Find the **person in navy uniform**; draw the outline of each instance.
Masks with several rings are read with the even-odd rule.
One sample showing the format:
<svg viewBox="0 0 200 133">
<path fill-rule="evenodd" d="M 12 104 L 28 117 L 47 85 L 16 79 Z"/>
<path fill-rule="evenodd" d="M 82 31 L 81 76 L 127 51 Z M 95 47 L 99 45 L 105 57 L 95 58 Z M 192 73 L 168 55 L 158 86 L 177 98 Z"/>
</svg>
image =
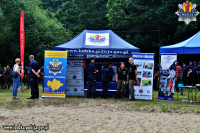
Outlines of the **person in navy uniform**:
<svg viewBox="0 0 200 133">
<path fill-rule="evenodd" d="M 192 61 L 190 61 L 188 66 L 187 67 L 187 71 L 188 71 L 187 75 L 189 83 L 188 84 L 190 87 L 192 84 L 193 78 L 192 74 L 192 70 L 193 66 L 192 65 Z"/>
<path fill-rule="evenodd" d="M 110 69 L 108 68 L 108 64 L 104 63 L 103 66 L 102 70 L 101 68 L 102 78 L 102 82 L 103 94 L 103 98 L 106 99 L 107 99 L 107 95 L 109 83 L 110 77 Z"/>
<path fill-rule="evenodd" d="M 200 59 L 199 61 L 199 65 L 197 67 L 198 78 L 198 82 L 200 85 Z"/>
<path fill-rule="evenodd" d="M 184 85 L 185 86 L 186 86 L 187 80 L 187 75 L 188 71 L 185 63 L 183 63 L 182 66 L 183 66 L 182 69 L 182 81 Z M 181 94 L 179 95 L 183 95 L 183 88 L 181 88 Z"/>
<path fill-rule="evenodd" d="M 96 78 L 95 74 L 99 71 L 97 70 L 96 69 L 96 68 L 94 64 L 95 60 L 94 58 L 91 58 L 91 62 L 88 64 L 87 65 L 86 71 L 88 75 L 88 85 L 87 98 L 91 98 L 91 89 L 92 91 L 92 97 L 95 98 L 96 84 Z"/>
<path fill-rule="evenodd" d="M 194 64 L 194 65 L 192 69 L 192 75 L 193 81 L 192 85 L 195 86 L 196 82 L 197 72 L 197 62 L 195 60 L 193 64 Z"/>
<path fill-rule="evenodd" d="M 32 55 L 30 55 L 29 58 L 30 61 L 29 66 L 30 79 L 31 93 L 31 97 L 27 98 L 28 99 L 33 99 L 37 98 L 38 100 L 39 96 L 39 92 L 38 83 L 38 78 L 40 78 L 40 75 L 37 73 L 40 68 L 38 63 L 34 60 L 34 56 Z"/>
<path fill-rule="evenodd" d="M 109 62 L 108 65 L 109 71 L 110 69 L 110 77 L 109 82 L 113 82 L 112 78 L 114 73 L 114 71 L 112 67 L 112 62 Z"/>
</svg>

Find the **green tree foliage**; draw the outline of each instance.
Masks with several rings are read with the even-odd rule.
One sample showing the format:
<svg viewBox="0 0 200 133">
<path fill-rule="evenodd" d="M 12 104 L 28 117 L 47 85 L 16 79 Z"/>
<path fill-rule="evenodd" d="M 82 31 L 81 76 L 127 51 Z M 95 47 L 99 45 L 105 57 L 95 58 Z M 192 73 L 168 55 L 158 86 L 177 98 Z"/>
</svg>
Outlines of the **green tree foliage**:
<svg viewBox="0 0 200 133">
<path fill-rule="evenodd" d="M 71 36 L 57 19 L 47 17 L 47 12 L 39 7 L 40 1 L 38 0 L 29 1 L 25 0 L 2 0 L 0 4 L 0 18 L 1 26 L 0 30 L 1 38 L 0 44 L 1 50 L 0 54 L 2 58 L 0 58 L 0 60 L 1 64 L 5 64 L 8 63 L 13 64 L 15 58 L 20 57 L 20 40 L 19 36 L 20 30 L 20 15 L 22 10 L 24 10 L 25 26 L 25 53 L 26 65 L 29 61 L 28 60 L 28 55 L 32 54 L 35 55 L 36 59 L 42 67 L 44 60 L 44 50 L 53 50 L 53 46 L 58 45 L 67 41 L 71 39 Z"/>
<path fill-rule="evenodd" d="M 61 8 L 58 9 L 55 16 L 64 24 L 65 28 L 69 29 L 73 31 L 79 32 L 85 29 L 92 30 L 99 30 L 108 29 L 108 20 L 106 16 L 106 14 L 108 11 L 107 7 L 106 9 L 107 0 L 65 0 L 67 1 L 62 4 Z"/>
</svg>

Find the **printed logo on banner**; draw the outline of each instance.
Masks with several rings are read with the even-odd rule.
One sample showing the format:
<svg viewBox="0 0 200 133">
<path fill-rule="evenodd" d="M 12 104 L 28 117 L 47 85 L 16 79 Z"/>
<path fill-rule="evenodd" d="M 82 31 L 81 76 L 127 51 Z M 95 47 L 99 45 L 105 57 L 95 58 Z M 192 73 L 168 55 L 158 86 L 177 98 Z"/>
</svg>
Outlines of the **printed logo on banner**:
<svg viewBox="0 0 200 133">
<path fill-rule="evenodd" d="M 74 88 L 75 93 L 77 90 L 77 88 Z"/>
<path fill-rule="evenodd" d="M 86 40 L 85 45 L 89 45 L 104 46 L 109 46 L 109 33 L 96 34 L 90 33 L 86 33 Z"/>
<path fill-rule="evenodd" d="M 147 89 L 147 93 L 150 93 L 149 89 L 148 91 Z"/>
<path fill-rule="evenodd" d="M 75 79 L 78 77 L 75 75 L 74 74 L 72 78 Z"/>
<path fill-rule="evenodd" d="M 53 73 L 55 76 L 57 73 L 61 73 L 61 69 L 63 69 L 62 64 L 62 62 L 59 62 L 58 59 L 52 59 L 54 60 L 49 62 L 49 66 L 47 68 L 49 69 L 49 73 Z"/>
<path fill-rule="evenodd" d="M 143 89 L 141 89 L 140 88 L 139 93 L 143 93 Z"/>
<path fill-rule="evenodd" d="M 48 80 L 47 85 L 49 87 L 53 90 L 52 91 L 58 90 L 62 85 L 63 87 L 63 85 L 59 80 L 53 79 L 53 81 L 52 82 Z"/>
<path fill-rule="evenodd" d="M 183 4 L 180 4 L 178 5 L 179 9 L 177 12 L 174 13 L 177 14 L 179 17 L 178 21 L 183 21 L 187 24 L 188 24 L 192 21 L 196 21 L 196 16 L 200 13 L 196 10 L 196 6 L 198 5 L 194 4 L 193 4 L 187 0 L 186 2 L 183 2 Z"/>
<path fill-rule="evenodd" d="M 170 76 L 173 78 L 174 77 L 176 73 L 175 70 L 171 70 L 170 72 Z"/>
</svg>

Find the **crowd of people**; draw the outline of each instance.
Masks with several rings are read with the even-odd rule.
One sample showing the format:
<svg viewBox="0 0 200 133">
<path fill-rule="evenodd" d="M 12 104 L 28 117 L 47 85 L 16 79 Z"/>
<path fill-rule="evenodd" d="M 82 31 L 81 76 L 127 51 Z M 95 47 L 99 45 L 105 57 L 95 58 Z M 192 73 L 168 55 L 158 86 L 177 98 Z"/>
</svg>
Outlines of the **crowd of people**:
<svg viewBox="0 0 200 133">
<path fill-rule="evenodd" d="M 27 88 L 28 90 L 30 85 L 31 91 L 31 97 L 26 98 L 29 99 L 34 99 L 39 98 L 39 93 L 38 82 L 43 75 L 44 67 L 42 67 L 40 68 L 38 63 L 34 60 L 34 56 L 32 55 L 30 55 L 29 58 L 30 62 L 28 67 L 28 65 L 25 66 L 24 75 L 23 79 L 22 77 L 21 79 L 22 75 L 20 64 L 21 60 L 19 58 L 15 59 L 15 64 L 13 67 L 13 69 L 10 68 L 10 65 L 6 65 L 8 66 L 4 67 L 4 70 L 2 74 L 0 74 L 1 79 L 1 83 L 2 89 L 10 89 L 10 87 L 13 80 L 13 85 L 12 91 L 13 95 L 13 99 L 19 99 L 19 97 L 17 97 L 17 89 L 20 95 L 21 94 L 22 94 L 25 88 L 24 87 L 25 83 L 27 86 L 26 90 Z M 12 77 L 11 72 L 13 72 L 17 73 L 16 77 Z"/>
<path fill-rule="evenodd" d="M 137 80 L 137 68 L 135 64 L 133 62 L 133 58 L 129 58 L 128 62 L 130 63 L 130 67 L 128 68 L 125 67 L 125 63 L 123 62 L 120 63 L 120 67 L 117 70 L 116 78 L 117 86 L 117 98 L 124 98 L 125 96 L 126 83 L 127 84 L 129 84 L 129 92 L 131 96 L 131 100 L 135 100 L 134 92 L 134 88 L 133 83 L 134 85 L 135 80 Z M 87 98 L 91 98 L 91 97 L 95 98 L 96 84 L 96 75 L 95 75 L 98 71 L 95 66 L 94 64 L 95 60 L 96 59 L 92 58 L 90 63 L 88 64 L 87 65 L 86 71 L 88 75 L 88 85 Z M 108 87 L 109 85 L 110 79 L 112 79 L 113 73 L 112 67 L 112 63 L 107 63 L 109 64 L 104 63 L 103 66 L 102 70 L 101 68 L 102 78 L 103 97 L 103 98 L 107 98 Z M 122 94 L 121 92 L 122 90 Z"/>
</svg>

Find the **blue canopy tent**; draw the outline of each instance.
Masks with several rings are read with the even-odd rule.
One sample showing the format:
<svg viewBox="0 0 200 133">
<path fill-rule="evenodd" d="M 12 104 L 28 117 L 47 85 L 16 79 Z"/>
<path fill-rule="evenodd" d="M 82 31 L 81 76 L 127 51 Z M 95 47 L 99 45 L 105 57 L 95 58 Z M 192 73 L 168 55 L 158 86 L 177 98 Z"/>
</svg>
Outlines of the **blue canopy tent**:
<svg viewBox="0 0 200 133">
<path fill-rule="evenodd" d="M 97 58 L 106 58 L 111 56 L 114 57 L 118 58 L 127 57 L 127 56 L 130 57 L 132 53 L 136 52 L 140 52 L 140 48 L 138 48 L 127 42 L 120 37 L 111 30 L 85 30 L 79 34 L 71 40 L 63 44 L 56 46 L 54 46 L 54 50 L 64 51 L 68 51 L 68 55 L 71 56 L 76 56 L 85 55 L 89 58 L 93 56 Z"/>
<path fill-rule="evenodd" d="M 170 53 L 185 54 L 199 54 L 200 52 L 200 31 L 188 39 L 182 42 L 172 45 L 160 47 L 160 51 L 159 53 L 161 56 L 161 53 Z"/>
</svg>

